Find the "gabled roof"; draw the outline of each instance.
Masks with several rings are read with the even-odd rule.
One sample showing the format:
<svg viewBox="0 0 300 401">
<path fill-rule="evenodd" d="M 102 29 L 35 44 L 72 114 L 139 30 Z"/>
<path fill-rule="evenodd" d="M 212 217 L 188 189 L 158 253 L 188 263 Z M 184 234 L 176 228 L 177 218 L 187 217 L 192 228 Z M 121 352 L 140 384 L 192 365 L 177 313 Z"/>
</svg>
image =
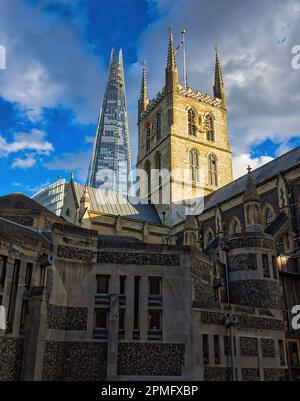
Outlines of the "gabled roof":
<svg viewBox="0 0 300 401">
<path fill-rule="evenodd" d="M 0 209 L 12 209 L 27 210 L 41 212 L 45 212 L 54 216 L 57 218 L 57 216 L 51 212 L 49 210 L 33 199 L 21 193 L 12 193 L 7 195 L 3 196 L 0 197 Z"/>
<path fill-rule="evenodd" d="M 88 192 L 90 199 L 90 205 L 89 210 L 101 214 L 108 214 L 117 216 L 119 215 L 128 219 L 148 222 L 155 224 L 161 224 L 160 218 L 156 210 L 155 206 L 147 203 L 138 203 L 138 198 L 132 197 L 127 197 L 119 193 L 91 187 L 87 187 Z M 80 204 L 80 200 L 84 192 L 84 186 L 74 183 L 73 186 L 77 203 Z"/>
<path fill-rule="evenodd" d="M 276 158 L 251 172 L 252 177 L 256 186 L 272 179 L 280 173 L 283 173 L 297 166 L 300 166 L 300 147 L 298 147 Z M 235 180 L 209 195 L 204 198 L 204 211 L 214 207 L 218 204 L 222 203 L 240 195 L 245 192 L 248 174 L 245 175 Z"/>
</svg>

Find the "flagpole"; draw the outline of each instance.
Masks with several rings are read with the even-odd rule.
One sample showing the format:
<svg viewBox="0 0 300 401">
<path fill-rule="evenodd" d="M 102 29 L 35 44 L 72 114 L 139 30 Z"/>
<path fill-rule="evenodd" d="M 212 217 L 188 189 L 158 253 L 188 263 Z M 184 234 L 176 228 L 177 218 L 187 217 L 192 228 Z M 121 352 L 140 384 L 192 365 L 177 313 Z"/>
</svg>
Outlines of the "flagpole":
<svg viewBox="0 0 300 401">
<path fill-rule="evenodd" d="M 183 48 L 183 67 L 184 83 L 184 88 L 187 89 L 187 82 L 186 67 L 186 63 L 185 46 L 185 34 L 186 30 L 184 29 L 182 29 L 182 34 Z"/>
</svg>

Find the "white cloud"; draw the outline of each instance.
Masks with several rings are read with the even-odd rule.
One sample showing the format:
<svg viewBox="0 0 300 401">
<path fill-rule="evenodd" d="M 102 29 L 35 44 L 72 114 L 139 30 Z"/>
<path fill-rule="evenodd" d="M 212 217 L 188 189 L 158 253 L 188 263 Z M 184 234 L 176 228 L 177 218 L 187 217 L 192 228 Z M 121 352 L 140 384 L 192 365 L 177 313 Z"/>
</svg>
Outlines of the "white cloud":
<svg viewBox="0 0 300 401">
<path fill-rule="evenodd" d="M 4 157 L 9 155 L 15 153 L 26 150 L 34 151 L 35 154 L 40 155 L 44 155 L 48 156 L 54 149 L 52 144 L 45 139 L 46 135 L 44 131 L 33 129 L 29 132 L 16 132 L 13 136 L 13 142 L 8 142 L 0 133 L 0 157 Z"/>
<path fill-rule="evenodd" d="M 68 8 L 68 18 L 64 19 L 54 11 L 49 14 L 49 7 L 53 6 L 52 1 L 44 0 L 35 4 L 21 0 L 0 1 L 0 29 L 1 45 L 4 45 L 7 51 L 7 68 L 0 77 L 0 95 L 9 101 L 18 103 L 23 109 L 31 120 L 36 121 L 41 119 L 42 109 L 62 105 L 75 111 L 77 121 L 84 123 L 96 122 L 98 112 L 100 85 L 103 70 L 100 60 L 91 50 L 92 45 L 88 46 L 84 39 L 84 24 L 86 23 L 83 5 L 80 12 L 76 11 L 79 2 L 68 0 L 59 0 L 62 6 Z M 30 19 L 23 17 L 30 15 Z M 48 13 L 44 10 L 47 6 Z"/>
<path fill-rule="evenodd" d="M 36 164 L 36 160 L 32 154 L 28 155 L 24 158 L 15 158 L 12 164 L 12 168 L 14 169 L 16 168 L 27 169 L 32 167 Z"/>
<path fill-rule="evenodd" d="M 253 170 L 272 160 L 273 160 L 273 158 L 268 156 L 264 156 L 253 158 L 252 158 L 250 154 L 246 153 L 243 153 L 237 156 L 233 156 L 233 167 L 234 179 L 246 174 L 247 172 L 247 167 L 250 166 Z"/>
<path fill-rule="evenodd" d="M 69 173 L 73 168 L 75 172 L 75 178 L 79 179 L 81 182 L 85 182 L 87 178 L 88 171 L 91 154 L 90 152 L 80 152 L 78 153 L 66 153 L 60 156 L 55 157 L 51 162 L 44 163 L 44 167 L 50 170 L 57 170 L 64 171 Z"/>
</svg>

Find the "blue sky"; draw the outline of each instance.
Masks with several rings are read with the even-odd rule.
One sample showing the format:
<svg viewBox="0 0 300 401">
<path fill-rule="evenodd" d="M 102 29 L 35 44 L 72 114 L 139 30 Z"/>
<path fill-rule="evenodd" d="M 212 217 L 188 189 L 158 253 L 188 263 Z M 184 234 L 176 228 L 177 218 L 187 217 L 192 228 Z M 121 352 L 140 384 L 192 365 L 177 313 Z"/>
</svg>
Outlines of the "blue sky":
<svg viewBox="0 0 300 401">
<path fill-rule="evenodd" d="M 0 70 L 0 195 L 17 191 L 31 195 L 42 186 L 53 181 L 59 176 L 69 178 L 69 171 L 74 167 L 77 181 L 85 181 L 100 106 L 102 99 L 109 56 L 112 47 L 123 48 L 133 166 L 136 160 L 137 139 L 136 120 L 141 68 L 141 59 L 147 59 L 150 98 L 164 85 L 164 72 L 167 48 L 168 26 L 172 23 L 176 42 L 180 40 L 179 30 L 184 26 L 187 30 L 187 62 L 190 86 L 212 94 L 214 57 L 213 49 L 216 42 L 220 50 L 228 99 L 228 128 L 233 151 L 235 176 L 243 174 L 248 163 L 255 167 L 300 144 L 299 130 L 300 70 L 291 69 L 291 47 L 300 43 L 300 9 L 297 0 L 253 2 L 246 3 L 235 0 L 210 0 L 12 0 L 0 2 L 0 44 L 6 48 L 6 70 Z"/>
</svg>

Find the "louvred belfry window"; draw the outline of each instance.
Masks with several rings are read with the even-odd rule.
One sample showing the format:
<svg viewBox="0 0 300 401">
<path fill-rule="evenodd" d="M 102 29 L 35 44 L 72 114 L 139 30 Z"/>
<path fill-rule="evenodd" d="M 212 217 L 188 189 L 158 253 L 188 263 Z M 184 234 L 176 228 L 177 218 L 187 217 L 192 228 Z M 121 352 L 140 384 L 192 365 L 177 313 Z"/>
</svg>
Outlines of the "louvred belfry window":
<svg viewBox="0 0 300 401">
<path fill-rule="evenodd" d="M 196 114 L 194 109 L 190 108 L 189 110 L 188 108 L 188 131 L 189 135 L 196 135 L 196 126 L 195 122 Z"/>
</svg>

